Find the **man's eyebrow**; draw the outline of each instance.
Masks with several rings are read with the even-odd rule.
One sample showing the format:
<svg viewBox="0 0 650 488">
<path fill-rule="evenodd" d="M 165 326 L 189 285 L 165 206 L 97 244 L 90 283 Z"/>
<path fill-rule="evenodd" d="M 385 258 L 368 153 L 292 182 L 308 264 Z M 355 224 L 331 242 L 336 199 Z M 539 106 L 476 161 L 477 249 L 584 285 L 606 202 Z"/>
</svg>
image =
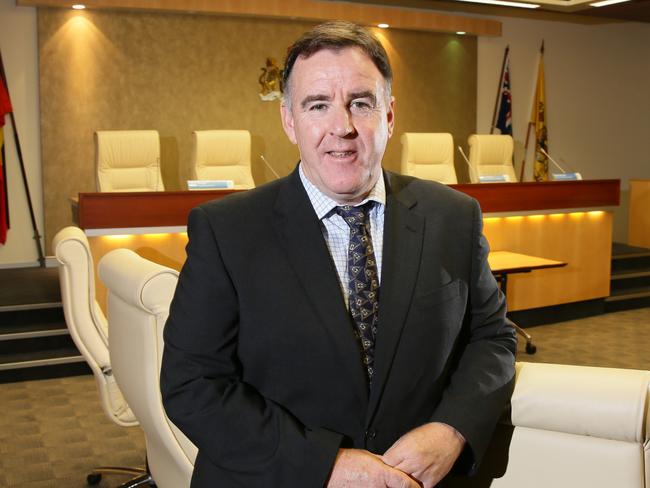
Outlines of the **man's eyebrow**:
<svg viewBox="0 0 650 488">
<path fill-rule="evenodd" d="M 309 95 L 307 96 L 302 100 L 300 104 L 301 108 L 305 108 L 308 105 L 313 102 L 330 101 L 331 101 L 331 97 L 327 95 L 321 94 L 318 94 L 314 95 Z"/>
</svg>

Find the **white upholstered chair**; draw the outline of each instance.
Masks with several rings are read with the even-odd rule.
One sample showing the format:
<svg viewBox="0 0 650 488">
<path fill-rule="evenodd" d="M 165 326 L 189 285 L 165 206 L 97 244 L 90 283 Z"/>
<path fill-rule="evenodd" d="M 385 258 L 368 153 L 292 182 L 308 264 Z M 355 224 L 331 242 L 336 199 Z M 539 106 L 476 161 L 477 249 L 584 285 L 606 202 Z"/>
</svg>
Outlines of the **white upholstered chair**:
<svg viewBox="0 0 650 488">
<path fill-rule="evenodd" d="M 138 422 L 125 400 L 113 376 L 108 347 L 108 331 L 106 319 L 95 298 L 94 264 L 86 236 L 78 227 L 70 226 L 59 231 L 54 238 L 52 246 L 59 264 L 60 287 L 65 318 L 69 332 L 75 344 L 92 370 L 98 390 L 102 408 L 108 418 L 118 425 L 126 427 L 137 426 Z M 96 468 L 88 476 L 88 481 L 93 484 L 99 481 L 102 474 L 129 474 L 135 476 L 133 483 L 137 480 L 143 483 L 148 482 L 149 476 L 146 469 L 113 467 L 104 466 Z"/>
<path fill-rule="evenodd" d="M 97 186 L 99 192 L 165 191 L 160 168 L 160 144 L 158 131 L 152 130 L 126 130 L 124 131 L 96 131 L 94 137 Z"/>
<path fill-rule="evenodd" d="M 509 182 L 516 182 L 517 178 L 514 170 L 513 161 L 514 142 L 512 136 L 506 135 L 493 135 L 475 134 L 468 137 L 470 170 L 470 178 L 473 183 L 479 183 L 481 176 L 485 177 L 506 175 Z"/>
<path fill-rule="evenodd" d="M 436 181 L 446 184 L 457 184 L 457 178 L 454 163 L 454 153 L 453 138 L 450 133 L 407 133 L 401 136 L 402 149 L 401 166 L 401 173 L 419 178 Z"/>
<path fill-rule="evenodd" d="M 111 359 L 115 376 L 126 398 L 138 419 L 145 434 L 149 469 L 158 488 L 178 488 L 189 487 L 197 449 L 168 419 L 163 408 L 159 384 L 159 377 L 163 346 L 163 328 L 168 315 L 168 309 L 178 280 L 178 272 L 145 259 L 126 249 L 117 249 L 106 254 L 99 263 L 99 274 L 108 291 L 108 319 L 111 332 L 109 338 Z"/>
<path fill-rule="evenodd" d="M 510 415 L 499 426 L 476 477 L 456 486 L 503 488 L 572 488 L 576 487 L 607 488 L 613 487 L 650 488 L 650 371 L 537 363 L 518 362 L 516 366 L 516 383 L 512 398 Z"/>
<path fill-rule="evenodd" d="M 251 169 L 251 136 L 248 130 L 204 130 L 193 132 L 193 144 L 191 161 L 192 179 L 199 180 L 233 180 L 235 188 L 247 189 L 255 187 Z"/>
</svg>

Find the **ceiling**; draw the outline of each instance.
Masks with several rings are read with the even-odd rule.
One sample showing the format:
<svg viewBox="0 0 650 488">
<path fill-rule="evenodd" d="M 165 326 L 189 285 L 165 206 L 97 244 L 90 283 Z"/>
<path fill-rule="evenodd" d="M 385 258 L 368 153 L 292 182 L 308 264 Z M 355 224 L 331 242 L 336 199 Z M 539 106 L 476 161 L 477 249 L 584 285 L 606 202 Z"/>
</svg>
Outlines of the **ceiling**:
<svg viewBox="0 0 650 488">
<path fill-rule="evenodd" d="M 564 21 L 585 24 L 597 24 L 628 21 L 650 23 L 650 0 L 635 0 L 603 7 L 592 7 L 588 4 L 598 0 L 518 0 L 523 2 L 541 4 L 539 9 L 530 9 L 484 5 L 463 2 L 455 0 L 351 0 L 357 3 L 366 3 L 396 6 L 430 10 L 443 10 L 481 14 Z"/>
</svg>

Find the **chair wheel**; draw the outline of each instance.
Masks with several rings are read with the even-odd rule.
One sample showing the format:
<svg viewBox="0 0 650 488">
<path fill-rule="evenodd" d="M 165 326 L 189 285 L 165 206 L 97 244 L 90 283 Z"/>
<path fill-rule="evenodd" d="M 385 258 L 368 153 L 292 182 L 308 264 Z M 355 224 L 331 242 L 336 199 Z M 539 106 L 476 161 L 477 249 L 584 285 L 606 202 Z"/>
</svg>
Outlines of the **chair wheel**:
<svg viewBox="0 0 650 488">
<path fill-rule="evenodd" d="M 102 474 L 100 473 L 92 473 L 88 475 L 87 476 L 87 484 L 91 486 L 99 484 L 102 478 Z"/>
<path fill-rule="evenodd" d="M 536 353 L 537 348 L 534 344 L 530 343 L 527 343 L 525 349 L 526 353 L 532 355 Z"/>
</svg>

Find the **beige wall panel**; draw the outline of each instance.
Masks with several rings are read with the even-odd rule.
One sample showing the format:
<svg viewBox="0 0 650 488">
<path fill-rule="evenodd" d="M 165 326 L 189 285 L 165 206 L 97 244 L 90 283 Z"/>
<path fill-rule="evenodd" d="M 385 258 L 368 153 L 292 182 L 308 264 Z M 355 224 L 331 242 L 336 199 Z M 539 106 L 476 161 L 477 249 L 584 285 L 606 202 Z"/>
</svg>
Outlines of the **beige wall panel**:
<svg viewBox="0 0 650 488">
<path fill-rule="evenodd" d="M 45 198 L 46 242 L 61 228 L 72 222 L 67 198 L 80 192 L 95 191 L 93 132 L 97 130 L 128 129 L 157 129 L 161 137 L 161 164 L 164 184 L 170 190 L 183 188 L 188 177 L 192 130 L 202 129 L 248 129 L 252 135 L 253 176 L 258 185 L 274 178 L 259 159 L 262 153 L 280 175 L 289 173 L 298 159 L 297 149 L 288 142 L 281 128 L 278 102 L 260 102 L 258 79 L 267 56 L 282 60 L 289 44 L 313 23 L 294 21 L 197 15 L 39 9 L 38 20 L 43 182 Z M 401 148 L 398 137 L 405 131 L 451 131 L 459 141 L 474 131 L 476 116 L 476 38 L 442 34 L 389 30 L 379 32 L 395 67 L 396 132 L 389 144 L 385 160 L 387 169 L 398 169 Z"/>
<path fill-rule="evenodd" d="M 507 295 L 509 310 L 521 310 L 609 296 L 611 257 L 612 214 L 608 212 L 575 212 L 577 213 L 506 217 L 485 217 L 484 222 L 484 232 L 492 250 L 510 251 L 567 262 L 567 266 L 562 268 L 537 270 L 529 273 L 509 275 Z"/>
</svg>

